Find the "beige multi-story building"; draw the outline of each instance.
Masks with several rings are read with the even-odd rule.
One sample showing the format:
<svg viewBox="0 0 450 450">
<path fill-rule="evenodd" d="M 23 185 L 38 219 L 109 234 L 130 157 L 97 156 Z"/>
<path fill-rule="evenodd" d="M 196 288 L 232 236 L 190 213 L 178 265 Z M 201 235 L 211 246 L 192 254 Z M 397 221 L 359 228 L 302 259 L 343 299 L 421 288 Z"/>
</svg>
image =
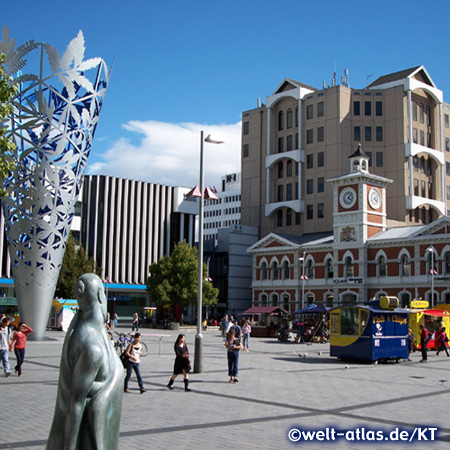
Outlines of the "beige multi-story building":
<svg viewBox="0 0 450 450">
<path fill-rule="evenodd" d="M 260 227 L 260 237 L 272 232 L 300 235 L 307 233 L 331 231 L 333 227 L 332 185 L 325 181 L 348 172 L 348 158 L 361 142 L 364 152 L 369 156 L 370 172 L 394 180 L 387 191 L 386 206 L 389 225 L 427 224 L 448 213 L 450 202 L 450 105 L 443 102 L 443 93 L 436 86 L 424 67 L 420 66 L 380 77 L 364 89 L 352 89 L 347 83 L 319 89 L 286 78 L 267 99 L 265 104 L 242 114 L 242 129 L 241 224 Z"/>
</svg>

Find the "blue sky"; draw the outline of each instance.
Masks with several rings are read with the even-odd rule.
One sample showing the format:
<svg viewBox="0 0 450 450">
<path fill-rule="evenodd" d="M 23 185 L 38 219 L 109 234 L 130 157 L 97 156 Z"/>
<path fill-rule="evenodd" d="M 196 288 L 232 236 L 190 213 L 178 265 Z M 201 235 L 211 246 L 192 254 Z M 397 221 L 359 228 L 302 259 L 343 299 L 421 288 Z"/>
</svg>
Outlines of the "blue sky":
<svg viewBox="0 0 450 450">
<path fill-rule="evenodd" d="M 450 22 L 450 5 L 448 1 L 384 0 L 371 1 L 235 0 L 220 1 L 210 0 L 130 0 L 125 2 L 98 0 L 71 2 L 63 0 L 0 0 L 0 26 L 7 24 L 11 35 L 20 44 L 30 39 L 50 43 L 62 53 L 81 28 L 86 42 L 86 58 L 100 56 L 110 65 L 114 61 L 112 74 L 89 162 L 87 171 L 174 185 L 192 186 L 198 183 L 199 134 L 201 129 L 227 140 L 222 146 L 208 145 L 205 150 L 205 175 L 207 184 L 220 185 L 220 175 L 239 170 L 240 150 L 240 119 L 242 111 L 256 107 L 258 96 L 264 102 L 286 76 L 321 89 L 323 80 L 329 85 L 335 70 L 339 81 L 344 69 L 349 68 L 350 87 L 361 88 L 379 76 L 423 64 L 439 89 L 444 90 L 444 101 L 450 101 L 450 40 L 447 35 Z"/>
</svg>

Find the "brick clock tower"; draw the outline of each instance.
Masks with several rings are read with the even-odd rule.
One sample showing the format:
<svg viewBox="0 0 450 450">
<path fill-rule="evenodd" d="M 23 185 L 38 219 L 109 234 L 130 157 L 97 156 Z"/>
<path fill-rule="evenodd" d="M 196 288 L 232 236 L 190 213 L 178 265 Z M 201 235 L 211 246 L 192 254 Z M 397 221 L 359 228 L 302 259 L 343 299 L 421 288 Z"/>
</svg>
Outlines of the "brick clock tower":
<svg viewBox="0 0 450 450">
<path fill-rule="evenodd" d="M 333 185 L 333 220 L 334 242 L 334 266 L 335 298 L 339 298 L 339 303 L 363 303 L 367 301 L 364 284 L 366 261 L 366 251 L 364 245 L 368 238 L 386 229 L 386 187 L 392 180 L 369 173 L 369 157 L 364 153 L 359 145 L 355 152 L 349 157 L 350 163 L 350 173 L 329 180 Z"/>
</svg>

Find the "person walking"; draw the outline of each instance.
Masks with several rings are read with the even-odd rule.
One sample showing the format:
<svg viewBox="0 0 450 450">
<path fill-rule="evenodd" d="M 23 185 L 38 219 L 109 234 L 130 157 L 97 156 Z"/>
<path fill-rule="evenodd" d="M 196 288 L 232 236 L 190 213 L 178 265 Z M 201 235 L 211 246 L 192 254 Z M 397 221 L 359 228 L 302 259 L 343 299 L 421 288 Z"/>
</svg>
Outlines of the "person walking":
<svg viewBox="0 0 450 450">
<path fill-rule="evenodd" d="M 427 362 L 427 344 L 429 340 L 429 333 L 427 329 L 422 325 L 419 325 L 420 337 L 420 343 L 421 347 L 422 359 L 420 362 Z"/>
<path fill-rule="evenodd" d="M 132 326 L 132 331 L 138 331 L 139 327 L 139 319 L 138 314 L 136 311 L 133 315 Z"/>
<path fill-rule="evenodd" d="M 249 344 L 251 331 L 251 327 L 249 324 L 248 320 L 245 320 L 242 329 L 243 336 L 242 343 L 243 347 L 246 352 L 250 351 L 249 350 Z"/>
<path fill-rule="evenodd" d="M 440 351 L 444 350 L 448 358 L 450 356 L 448 351 L 446 343 L 448 340 L 445 330 L 445 327 L 442 327 L 439 332 L 438 335 L 437 341 L 437 345 L 436 345 L 438 349 L 436 355 L 439 356 Z"/>
<path fill-rule="evenodd" d="M 134 338 L 134 342 L 129 344 L 125 354 L 129 358 L 129 362 L 127 368 L 127 372 L 125 380 L 124 389 L 124 393 L 128 393 L 132 392 L 128 388 L 128 383 L 130 379 L 133 369 L 136 375 L 141 394 L 148 391 L 144 388 L 143 382 L 140 371 L 140 360 L 142 347 L 140 341 L 141 343 L 141 333 L 135 333 Z"/>
<path fill-rule="evenodd" d="M 4 317 L 0 325 L 0 359 L 3 365 L 5 377 L 9 377 L 11 375 L 10 371 L 9 356 L 9 349 L 11 342 L 11 336 L 10 338 L 11 333 L 9 327 L 10 321 L 9 317 Z"/>
<path fill-rule="evenodd" d="M 189 377 L 188 375 L 191 369 L 191 366 L 189 358 L 189 351 L 186 342 L 186 338 L 184 334 L 179 334 L 175 342 L 174 346 L 175 356 L 176 354 L 174 365 L 173 374 L 171 377 L 167 386 L 170 391 L 174 389 L 173 385 L 175 380 L 179 374 L 183 374 L 184 383 L 186 392 L 190 392 L 191 390 L 189 387 Z"/>
<path fill-rule="evenodd" d="M 221 323 L 220 327 L 222 334 L 222 336 L 224 341 L 226 340 L 226 336 L 228 328 L 228 315 L 225 315 L 222 320 Z"/>
<path fill-rule="evenodd" d="M 33 329 L 28 326 L 24 323 L 20 322 L 18 326 L 18 330 L 14 332 L 12 340 L 10 346 L 9 350 L 12 351 L 14 347 L 15 357 L 16 355 L 17 364 L 15 367 L 15 372 L 20 378 L 22 375 L 22 365 L 24 361 L 26 344 L 27 342 L 27 335 L 33 332 Z"/>
<path fill-rule="evenodd" d="M 225 343 L 225 347 L 227 348 L 228 372 L 229 378 L 230 376 L 229 382 L 238 382 L 238 377 L 237 379 L 238 371 L 239 355 L 239 351 L 242 347 L 240 339 L 236 338 L 235 333 L 235 329 L 231 328 L 227 335 Z"/>
</svg>

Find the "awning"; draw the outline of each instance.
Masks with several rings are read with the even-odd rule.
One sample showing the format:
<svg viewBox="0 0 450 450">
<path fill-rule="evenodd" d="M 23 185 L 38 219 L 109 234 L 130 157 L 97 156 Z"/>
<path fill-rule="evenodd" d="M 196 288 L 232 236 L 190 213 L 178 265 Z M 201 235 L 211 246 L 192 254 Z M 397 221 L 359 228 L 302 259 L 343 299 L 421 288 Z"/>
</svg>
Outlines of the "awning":
<svg viewBox="0 0 450 450">
<path fill-rule="evenodd" d="M 273 314 L 271 315 L 283 313 L 284 314 L 288 314 L 288 311 L 280 307 L 274 306 L 254 306 L 240 314 L 242 315 L 249 314 L 249 315 L 258 314 Z"/>
<path fill-rule="evenodd" d="M 450 314 L 448 311 L 437 309 L 429 309 L 427 310 L 423 310 L 422 312 L 427 315 L 430 315 L 440 317 L 449 317 L 450 315 Z"/>
</svg>

